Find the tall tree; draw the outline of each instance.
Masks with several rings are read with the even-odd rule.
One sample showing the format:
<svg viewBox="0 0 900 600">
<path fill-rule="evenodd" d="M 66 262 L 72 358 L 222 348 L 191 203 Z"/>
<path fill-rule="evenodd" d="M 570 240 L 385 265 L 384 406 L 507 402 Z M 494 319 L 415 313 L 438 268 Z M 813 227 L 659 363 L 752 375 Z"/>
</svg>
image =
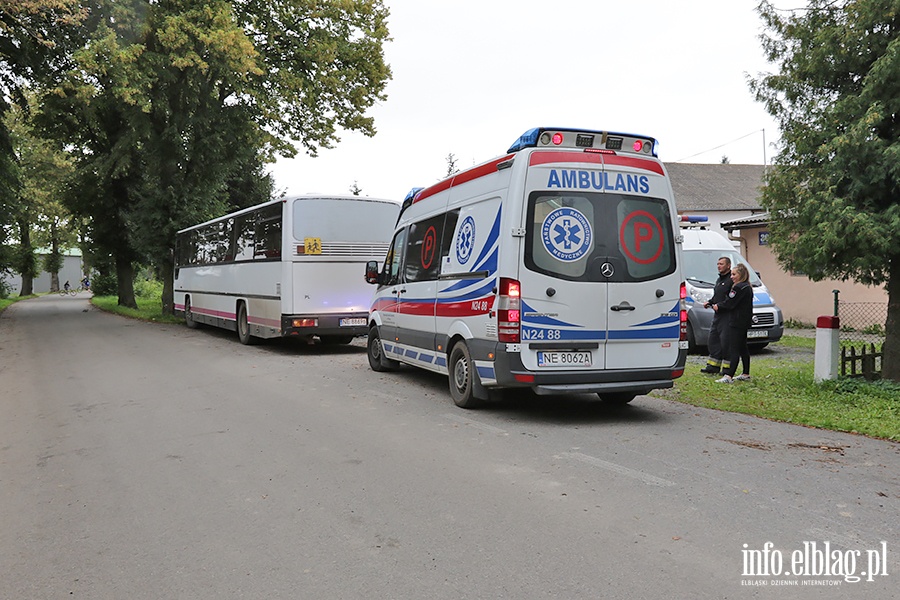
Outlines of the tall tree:
<svg viewBox="0 0 900 600">
<path fill-rule="evenodd" d="M 5 116 L 15 103 L 23 107 L 27 105 L 23 91 L 29 84 L 42 79 L 45 73 L 63 64 L 74 40 L 68 37 L 69 28 L 84 17 L 85 13 L 77 0 L 0 0 L 0 113 L 0 271 L 10 269 L 15 261 L 28 272 L 32 268 L 21 263 L 30 261 L 27 251 L 23 252 L 21 242 L 14 248 L 7 243 L 22 236 L 22 223 L 16 216 L 27 210 L 20 192 L 19 171 L 10 133 L 6 126 Z"/>
<path fill-rule="evenodd" d="M 390 74 L 380 48 L 387 36 L 386 11 L 379 0 L 157 0 L 96 0 L 97 6 L 85 23 L 87 45 L 74 56 L 76 65 L 46 97 L 51 117 L 45 123 L 62 140 L 78 140 L 81 193 L 73 202 L 78 213 L 92 217 L 95 239 L 116 256 L 120 304 L 133 305 L 127 266 L 137 257 L 150 258 L 160 267 L 166 286 L 163 297 L 164 309 L 171 310 L 172 247 L 176 230 L 214 215 L 233 203 L 258 202 L 271 195 L 271 178 L 262 176 L 256 185 L 249 178 L 259 176 L 266 161 L 296 152 L 295 143 L 311 154 L 336 142 L 339 127 L 374 135 L 373 122 L 363 113 L 380 98 Z"/>
<path fill-rule="evenodd" d="M 883 377 L 900 382 L 900 75 L 900 0 L 810 0 L 807 9 L 788 12 L 778 11 L 767 1 L 757 7 L 768 31 L 761 37 L 768 60 L 779 67 L 779 73 L 762 75 L 750 82 L 752 91 L 778 121 L 781 129 L 781 148 L 767 177 L 760 204 L 773 213 L 770 242 L 779 261 L 788 269 L 806 272 L 812 280 L 853 278 L 865 284 L 885 285 L 889 297 L 883 360 Z"/>
</svg>

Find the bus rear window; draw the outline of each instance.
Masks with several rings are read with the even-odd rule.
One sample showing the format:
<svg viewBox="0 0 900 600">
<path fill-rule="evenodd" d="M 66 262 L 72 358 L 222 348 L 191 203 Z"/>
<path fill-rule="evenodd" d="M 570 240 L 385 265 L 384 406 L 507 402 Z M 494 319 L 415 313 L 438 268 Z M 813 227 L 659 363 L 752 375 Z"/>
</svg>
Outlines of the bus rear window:
<svg viewBox="0 0 900 600">
<path fill-rule="evenodd" d="M 393 231 L 397 216 L 397 207 L 384 202 L 349 200 L 334 198 L 313 198 L 297 200 L 293 205 L 293 239 L 318 238 L 332 242 L 384 242 L 384 231 Z"/>
</svg>

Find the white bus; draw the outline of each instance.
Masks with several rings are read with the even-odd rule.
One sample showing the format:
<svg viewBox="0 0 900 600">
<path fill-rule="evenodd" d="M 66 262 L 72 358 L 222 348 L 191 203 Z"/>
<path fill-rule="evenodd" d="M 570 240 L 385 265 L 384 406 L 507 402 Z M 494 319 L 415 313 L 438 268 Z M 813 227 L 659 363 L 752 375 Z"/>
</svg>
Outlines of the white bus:
<svg viewBox="0 0 900 600">
<path fill-rule="evenodd" d="M 349 343 L 354 337 L 367 334 L 367 317 L 373 292 L 360 275 L 362 264 L 385 256 L 400 207 L 396 202 L 359 197 L 305 195 L 272 201 L 226 215 L 177 232 L 174 279 L 174 309 L 191 329 L 202 323 L 236 331 L 241 342 L 248 345 L 258 338 L 297 336 L 310 340 L 316 335 L 324 343 Z"/>
</svg>

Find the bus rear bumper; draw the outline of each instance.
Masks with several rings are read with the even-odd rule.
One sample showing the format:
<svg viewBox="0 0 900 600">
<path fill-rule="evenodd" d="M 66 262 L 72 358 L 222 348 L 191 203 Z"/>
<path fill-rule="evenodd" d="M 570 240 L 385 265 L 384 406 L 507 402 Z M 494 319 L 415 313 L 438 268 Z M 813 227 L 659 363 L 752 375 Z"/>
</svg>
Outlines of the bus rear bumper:
<svg viewBox="0 0 900 600">
<path fill-rule="evenodd" d="M 352 337 L 363 336 L 368 333 L 368 311 L 359 313 L 340 313 L 325 315 L 282 315 L 282 336 L 288 336 L 348 336 Z"/>
</svg>

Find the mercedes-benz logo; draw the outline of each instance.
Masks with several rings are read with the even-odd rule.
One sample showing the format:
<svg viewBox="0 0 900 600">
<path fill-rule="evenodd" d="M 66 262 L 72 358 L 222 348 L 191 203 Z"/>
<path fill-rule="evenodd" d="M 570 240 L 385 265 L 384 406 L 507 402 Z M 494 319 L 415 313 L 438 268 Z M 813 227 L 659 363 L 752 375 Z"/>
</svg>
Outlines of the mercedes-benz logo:
<svg viewBox="0 0 900 600">
<path fill-rule="evenodd" d="M 600 271 L 604 277 L 609 278 L 614 274 L 615 270 L 612 264 L 608 262 L 602 264 Z"/>
<path fill-rule="evenodd" d="M 752 318 L 752 322 L 754 325 L 759 323 L 759 318 L 757 315 L 753 315 Z"/>
</svg>

